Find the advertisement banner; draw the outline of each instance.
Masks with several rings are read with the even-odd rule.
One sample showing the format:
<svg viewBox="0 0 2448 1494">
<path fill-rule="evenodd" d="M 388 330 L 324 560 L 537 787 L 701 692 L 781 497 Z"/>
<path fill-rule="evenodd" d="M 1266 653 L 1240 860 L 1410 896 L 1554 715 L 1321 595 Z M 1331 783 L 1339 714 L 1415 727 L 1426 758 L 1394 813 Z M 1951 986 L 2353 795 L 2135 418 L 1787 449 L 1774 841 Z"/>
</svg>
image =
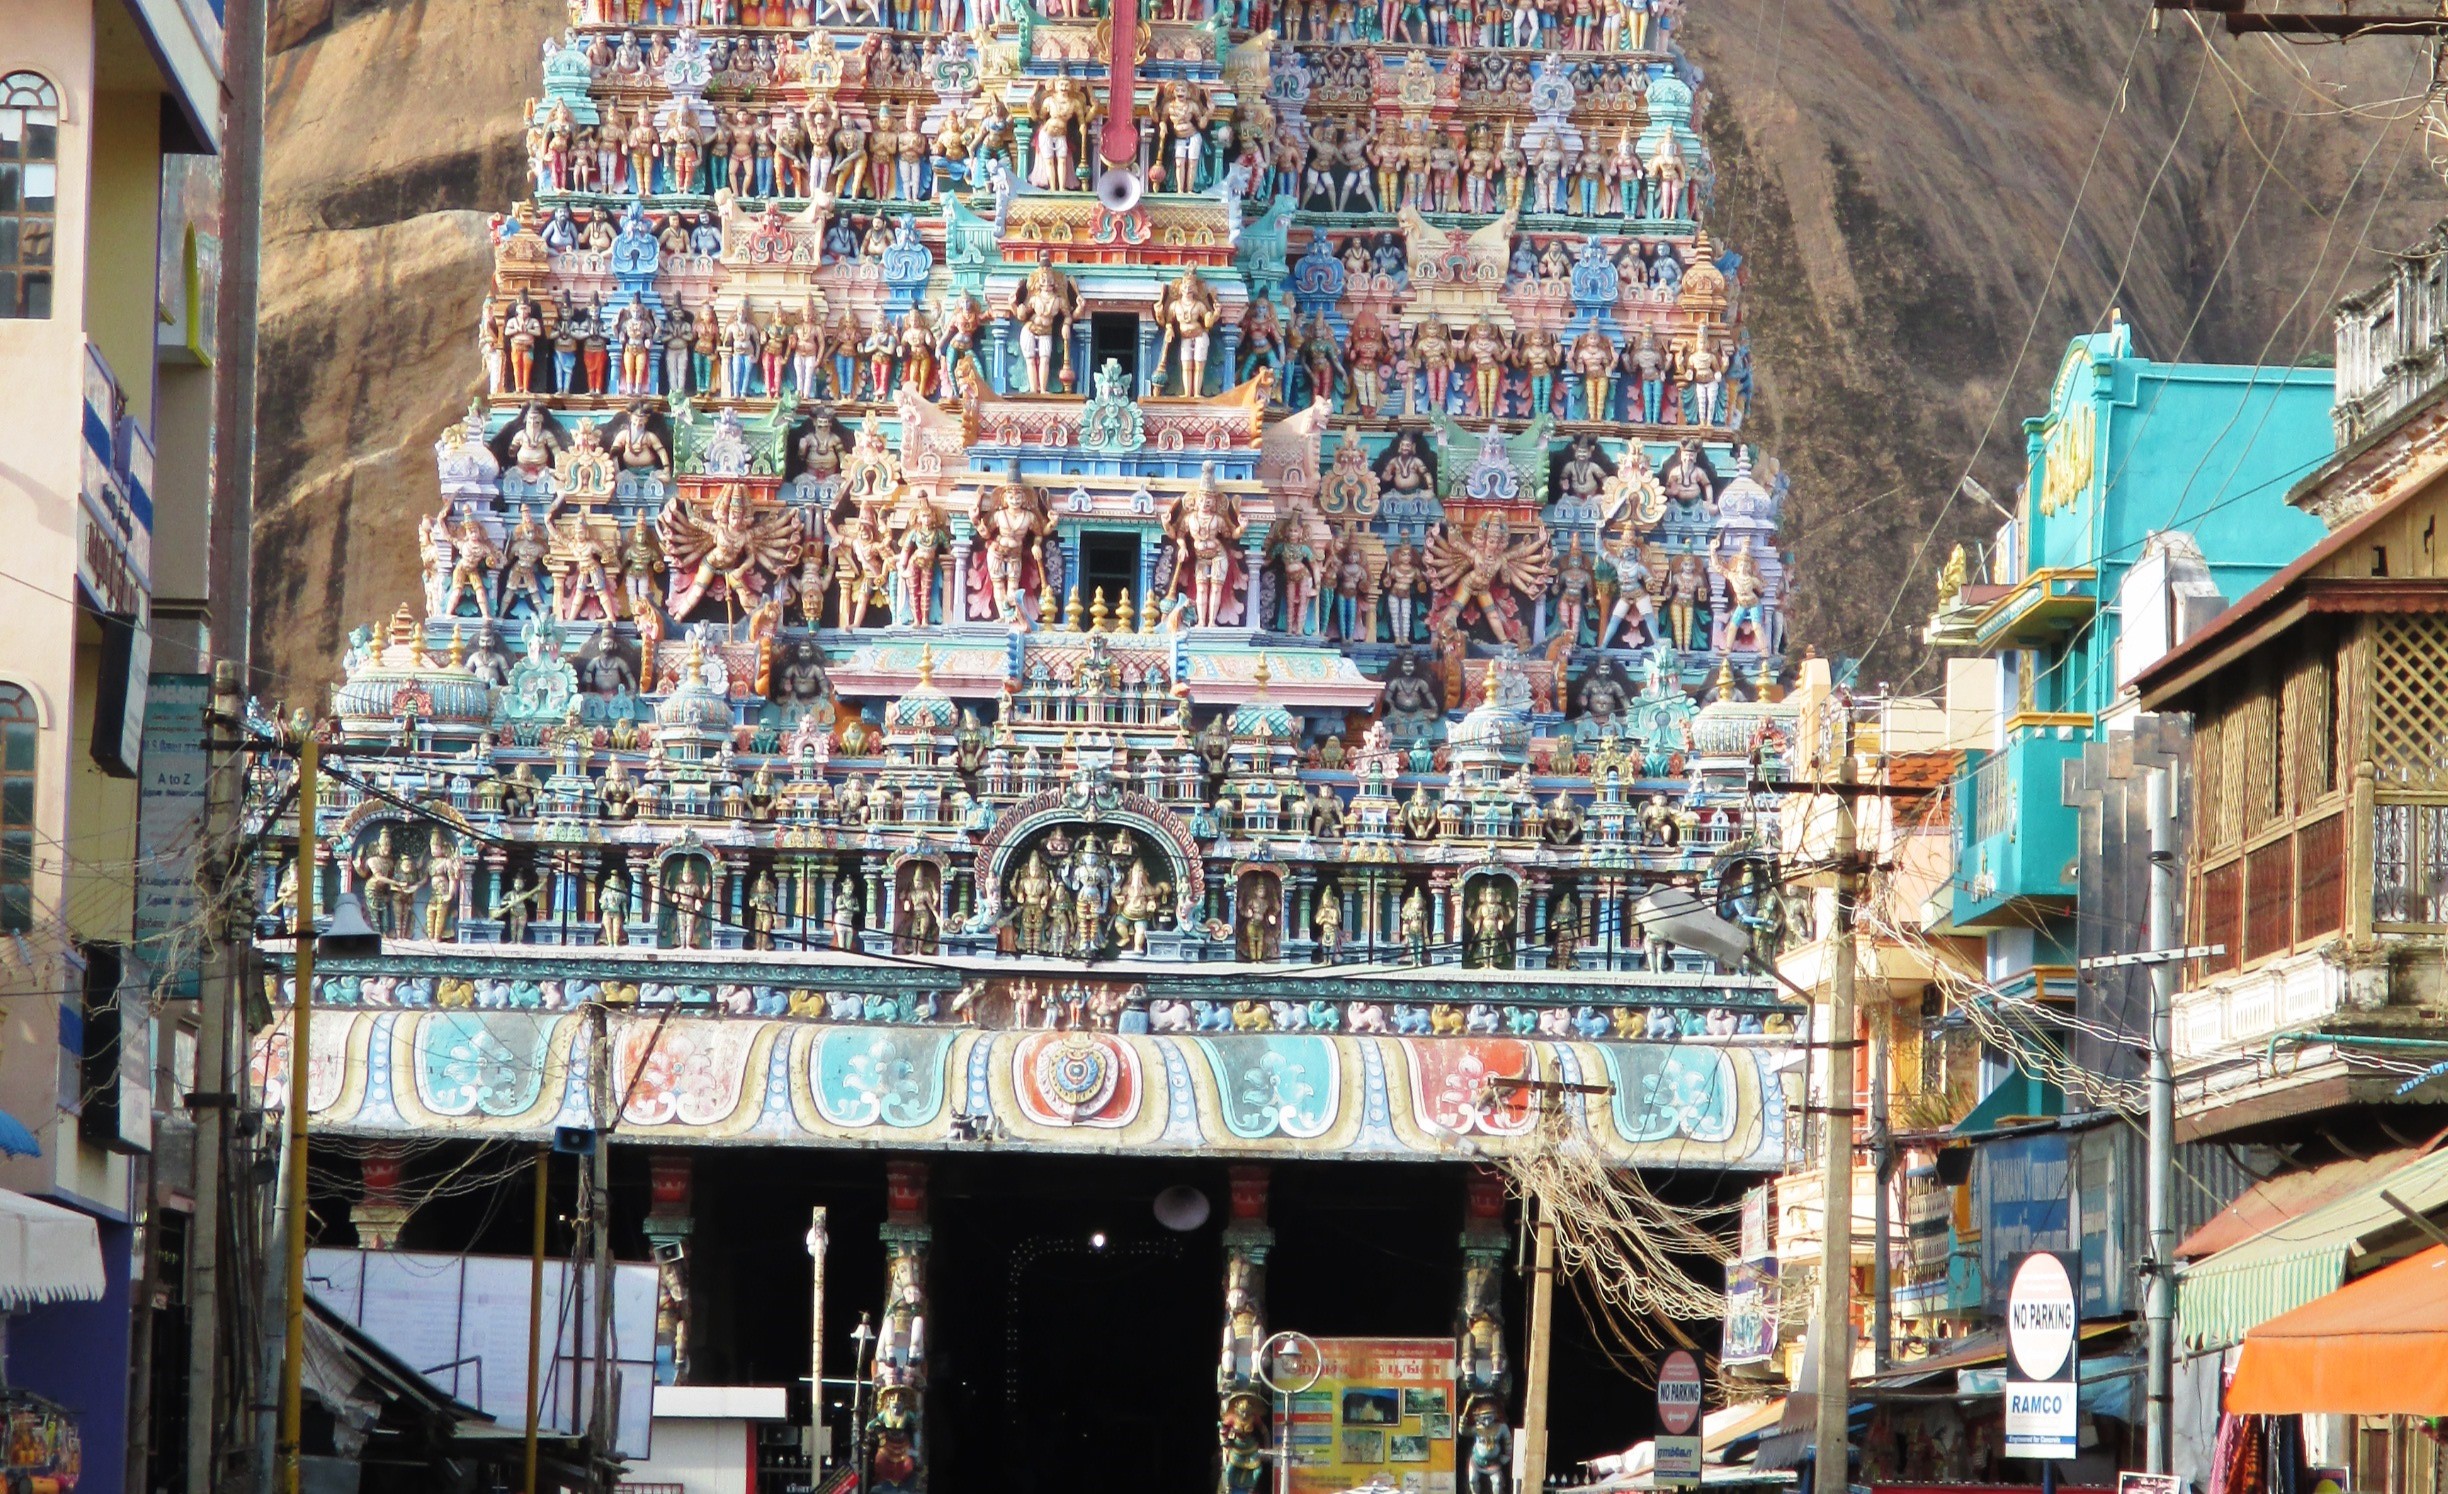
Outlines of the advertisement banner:
<svg viewBox="0 0 2448 1494">
<path fill-rule="evenodd" d="M 198 994 L 202 944 L 198 923 L 203 903 L 195 878 L 204 819 L 208 762 L 205 744 L 205 716 L 211 692 L 208 675 L 158 672 L 151 677 L 144 710 L 144 731 L 139 770 L 135 920 L 136 948 L 156 973 L 159 996 L 190 999 Z"/>
<path fill-rule="evenodd" d="M 1289 1398 L 1287 1441 L 1290 1494 L 1337 1494 L 1373 1480 L 1408 1494 L 1456 1494 L 1455 1343 L 1451 1338 L 1319 1338 L 1323 1371 L 1314 1386 Z"/>
</svg>

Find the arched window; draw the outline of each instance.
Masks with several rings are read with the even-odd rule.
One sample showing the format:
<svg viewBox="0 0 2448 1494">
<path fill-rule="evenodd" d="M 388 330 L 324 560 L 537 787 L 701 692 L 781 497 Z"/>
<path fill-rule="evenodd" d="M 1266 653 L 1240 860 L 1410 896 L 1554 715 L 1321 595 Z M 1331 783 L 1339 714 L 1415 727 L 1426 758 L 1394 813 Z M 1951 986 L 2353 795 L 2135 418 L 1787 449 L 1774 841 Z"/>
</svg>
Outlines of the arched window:
<svg viewBox="0 0 2448 1494">
<path fill-rule="evenodd" d="M 40 74 L 21 70 L 0 76 L 0 319 L 48 318 L 51 314 L 58 168 L 58 94 Z"/>
<path fill-rule="evenodd" d="M 35 701 L 28 691 L 16 685 L 0 683 L 0 934 L 23 933 L 32 928 L 36 768 L 39 721 Z"/>
</svg>

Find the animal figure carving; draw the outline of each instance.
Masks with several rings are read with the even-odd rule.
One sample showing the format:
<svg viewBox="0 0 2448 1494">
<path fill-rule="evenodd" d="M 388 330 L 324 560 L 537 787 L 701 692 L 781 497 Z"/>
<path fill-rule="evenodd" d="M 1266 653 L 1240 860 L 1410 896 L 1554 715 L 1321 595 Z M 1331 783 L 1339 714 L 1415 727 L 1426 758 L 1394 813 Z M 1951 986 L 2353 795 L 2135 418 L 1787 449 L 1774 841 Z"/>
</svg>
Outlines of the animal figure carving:
<svg viewBox="0 0 2448 1494">
<path fill-rule="evenodd" d="M 1151 1031 L 1162 1033 L 1183 1033 L 1192 1030 L 1193 1014 L 1188 1003 L 1173 998 L 1152 1002 L 1149 1011 Z"/>
<path fill-rule="evenodd" d="M 1244 1000 L 1233 1003 L 1231 1011 L 1232 1025 L 1237 1031 L 1267 1031 L 1272 1027 L 1272 1017 L 1266 1005 L 1255 1001 Z"/>
<path fill-rule="evenodd" d="M 1383 1006 L 1376 1003 L 1356 1002 L 1344 1009 L 1345 1029 L 1353 1033 L 1381 1034 L 1387 1031 L 1386 1013 Z"/>
<path fill-rule="evenodd" d="M 1457 1035 L 1465 1031 L 1465 1017 L 1462 1008 L 1452 1004 L 1438 1004 L 1432 1008 L 1429 1014 L 1430 1031 L 1437 1035 Z"/>
<path fill-rule="evenodd" d="M 1397 1034 L 1412 1035 L 1427 1035 L 1431 1029 L 1431 1014 L 1427 1008 L 1408 1004 L 1395 1004 L 1392 1013 L 1393 1029 Z"/>
<path fill-rule="evenodd" d="M 1465 1012 L 1465 1028 L 1473 1034 L 1495 1034 L 1500 1028 L 1500 1019 L 1496 1008 L 1486 1003 L 1474 1003 Z"/>
</svg>

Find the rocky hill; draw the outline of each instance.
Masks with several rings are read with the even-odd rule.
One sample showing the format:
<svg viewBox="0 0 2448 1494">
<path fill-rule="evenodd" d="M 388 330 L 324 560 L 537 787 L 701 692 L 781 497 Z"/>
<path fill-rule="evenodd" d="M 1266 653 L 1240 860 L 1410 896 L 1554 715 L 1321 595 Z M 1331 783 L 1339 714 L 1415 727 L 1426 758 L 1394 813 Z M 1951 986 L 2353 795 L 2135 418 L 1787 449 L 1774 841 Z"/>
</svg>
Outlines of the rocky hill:
<svg viewBox="0 0 2448 1494">
<path fill-rule="evenodd" d="M 2150 31 L 2144 0 L 1692 0 L 1685 47 L 1706 73 L 1719 185 L 1712 230 L 1743 252 L 1759 391 L 1754 433 L 1793 475 L 1794 639 L 1832 655 L 1871 653 L 1870 676 L 1907 678 L 1920 662 L 1910 640 L 1949 544 L 1994 530 L 1996 513 L 1947 496 L 1977 449 L 1979 476 L 2003 496 L 2020 474 L 2022 416 L 2037 411 L 2064 340 L 2121 306 L 2145 353 L 2221 359 L 2326 355 L 2327 301 L 2381 269 L 2380 251 L 2409 241 L 2443 209 L 2441 188 L 2397 99 L 2423 86 L 2419 54 L 2395 40 L 2301 49 L 2221 38 L 2207 49 L 2180 16 Z M 296 700 L 334 673 L 344 633 L 416 593 L 414 520 L 434 507 L 431 443 L 481 387 L 474 325 L 488 270 L 484 219 L 520 189 L 519 104 L 538 90 L 532 39 L 559 25 L 559 0 L 275 0 L 267 165 L 256 623 L 264 689 Z M 2081 205 L 2052 282 L 2049 269 L 2080 183 Z"/>
</svg>

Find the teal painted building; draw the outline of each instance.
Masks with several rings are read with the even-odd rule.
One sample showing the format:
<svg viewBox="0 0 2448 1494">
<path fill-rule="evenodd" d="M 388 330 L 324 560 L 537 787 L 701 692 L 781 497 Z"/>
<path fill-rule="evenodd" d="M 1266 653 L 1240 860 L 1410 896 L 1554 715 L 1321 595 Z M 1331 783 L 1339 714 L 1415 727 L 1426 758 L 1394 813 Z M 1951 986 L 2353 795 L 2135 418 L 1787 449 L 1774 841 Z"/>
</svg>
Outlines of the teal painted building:
<svg viewBox="0 0 2448 1494">
<path fill-rule="evenodd" d="M 2130 329 L 2121 322 L 2068 344 L 2043 415 L 2024 421 L 2029 473 L 2013 522 L 2002 528 L 1984 569 L 1951 563 L 1927 637 L 1930 643 L 1996 660 L 1994 671 L 1960 671 L 1949 687 L 1955 720 L 1983 722 L 1985 743 L 1968 751 L 1956 798 L 1958 861 L 1951 902 L 1954 926 L 1987 933 L 1990 982 L 2002 991 L 2063 998 L 2072 991 L 2078 813 L 2063 800 L 2064 769 L 2130 709 L 2122 682 L 2168 646 L 2170 578 L 2180 575 L 2197 594 L 2205 577 L 2230 602 L 2264 581 L 2326 533 L 2320 521 L 2287 505 L 2286 493 L 2333 452 L 2330 370 L 2159 362 L 2134 354 Z M 2157 546 L 2152 535 L 2189 536 Z"/>
</svg>

